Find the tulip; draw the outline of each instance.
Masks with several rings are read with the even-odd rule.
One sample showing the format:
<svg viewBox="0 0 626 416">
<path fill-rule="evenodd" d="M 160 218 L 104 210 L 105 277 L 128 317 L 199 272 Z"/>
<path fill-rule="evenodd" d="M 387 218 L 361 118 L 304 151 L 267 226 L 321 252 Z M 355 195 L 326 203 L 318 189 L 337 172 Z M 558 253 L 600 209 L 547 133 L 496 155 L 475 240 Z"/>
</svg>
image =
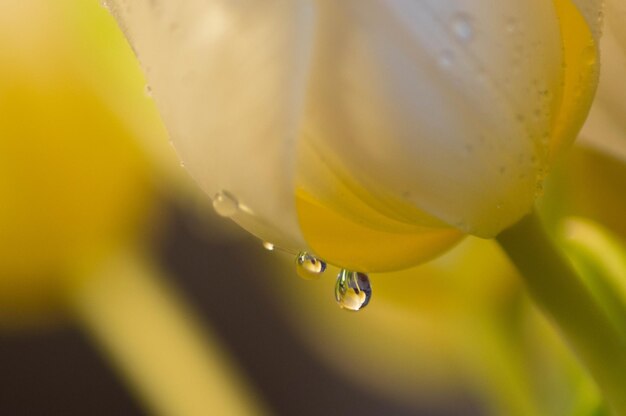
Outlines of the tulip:
<svg viewBox="0 0 626 416">
<path fill-rule="evenodd" d="M 224 194 L 241 208 L 228 214 L 241 225 L 265 241 L 294 250 L 307 248 L 335 265 L 363 271 L 397 270 L 430 259 L 456 243 L 466 233 L 491 238 L 530 212 L 542 179 L 552 160 L 572 142 L 585 117 L 593 95 L 597 73 L 595 42 L 599 29 L 597 1 L 578 1 L 582 15 L 571 1 L 494 2 L 483 1 L 470 5 L 436 2 L 415 5 L 407 1 L 274 1 L 267 2 L 189 1 L 183 2 L 107 1 L 136 50 L 180 157 L 203 190 L 221 202 Z"/>
<path fill-rule="evenodd" d="M 617 412 L 626 414 L 623 375 L 626 371 L 626 335 L 606 318 L 604 311 L 531 213 L 546 173 L 575 139 L 589 111 L 598 81 L 598 48 L 602 17 L 600 0 L 454 1 L 365 0 L 171 1 L 106 1 L 135 49 L 179 156 L 200 187 L 213 198 L 217 213 L 229 217 L 266 242 L 291 251 L 307 250 L 341 268 L 369 272 L 397 270 L 431 259 L 457 243 L 466 234 L 496 239 L 522 273 L 533 298 L 559 325 Z"/>
</svg>

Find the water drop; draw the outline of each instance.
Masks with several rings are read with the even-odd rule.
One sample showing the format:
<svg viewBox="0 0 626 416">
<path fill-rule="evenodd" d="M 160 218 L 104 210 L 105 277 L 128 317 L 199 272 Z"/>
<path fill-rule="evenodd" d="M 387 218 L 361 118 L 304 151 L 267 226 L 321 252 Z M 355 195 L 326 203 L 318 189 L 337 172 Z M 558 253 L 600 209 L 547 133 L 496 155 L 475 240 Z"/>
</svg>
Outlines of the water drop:
<svg viewBox="0 0 626 416">
<path fill-rule="evenodd" d="M 275 247 L 274 244 L 270 243 L 271 242 L 264 241 L 262 245 L 263 245 L 263 248 L 269 251 L 274 251 Z"/>
<path fill-rule="evenodd" d="M 472 40 L 474 36 L 474 28 L 472 24 L 471 17 L 463 13 L 459 13 L 454 16 L 452 20 L 451 27 L 453 33 L 460 41 L 467 42 Z"/>
<path fill-rule="evenodd" d="M 538 198 L 543 196 L 545 191 L 544 189 L 544 185 L 542 180 L 540 180 L 536 185 L 535 197 Z"/>
<path fill-rule="evenodd" d="M 438 63 L 440 67 L 444 69 L 448 69 L 452 67 L 453 66 L 454 56 L 452 52 L 448 50 L 445 50 L 440 53 L 438 60 Z"/>
<path fill-rule="evenodd" d="M 344 269 L 338 274 L 335 290 L 335 298 L 340 307 L 352 311 L 358 311 L 366 306 L 370 301 L 372 293 L 369 277 L 367 274 Z"/>
<path fill-rule="evenodd" d="M 149 84 L 146 84 L 144 88 L 144 93 L 148 98 L 152 98 L 152 89 Z"/>
<path fill-rule="evenodd" d="M 217 214 L 223 217 L 230 217 L 234 215 L 238 210 L 239 205 L 237 199 L 233 195 L 226 191 L 222 191 L 214 196 L 213 203 L 213 207 Z"/>
<path fill-rule="evenodd" d="M 508 34 L 512 34 L 516 32 L 517 30 L 517 22 L 515 18 L 511 18 L 507 20 L 506 25 L 506 31 Z"/>
<path fill-rule="evenodd" d="M 319 277 L 326 269 L 326 263 L 313 255 L 307 252 L 300 252 L 296 258 L 297 273 L 303 278 L 309 280 L 315 279 Z"/>
</svg>

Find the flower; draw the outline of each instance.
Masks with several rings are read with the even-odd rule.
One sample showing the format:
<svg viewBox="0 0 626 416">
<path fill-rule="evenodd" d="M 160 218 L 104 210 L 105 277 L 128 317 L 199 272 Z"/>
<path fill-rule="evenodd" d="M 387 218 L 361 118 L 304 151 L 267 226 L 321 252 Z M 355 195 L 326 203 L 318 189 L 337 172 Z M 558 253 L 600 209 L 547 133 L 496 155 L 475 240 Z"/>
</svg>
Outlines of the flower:
<svg viewBox="0 0 626 416">
<path fill-rule="evenodd" d="M 242 1 L 113 1 L 107 2 L 137 52 L 159 108 L 181 159 L 204 191 L 215 198 L 225 214 L 262 239 L 287 248 L 306 248 L 338 266 L 365 271 L 397 270 L 430 259 L 456 243 L 465 233 L 490 238 L 529 212 L 550 164 L 574 139 L 585 118 L 594 94 L 598 70 L 597 47 L 600 25 L 600 0 L 475 1 L 470 4 L 449 1 L 301 0 Z"/>
</svg>

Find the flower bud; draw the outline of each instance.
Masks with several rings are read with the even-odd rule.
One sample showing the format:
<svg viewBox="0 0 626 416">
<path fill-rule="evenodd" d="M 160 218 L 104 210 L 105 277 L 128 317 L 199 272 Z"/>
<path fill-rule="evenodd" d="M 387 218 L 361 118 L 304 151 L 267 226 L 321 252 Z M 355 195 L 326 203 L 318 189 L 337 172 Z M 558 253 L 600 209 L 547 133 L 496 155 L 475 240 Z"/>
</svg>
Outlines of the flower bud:
<svg viewBox="0 0 626 416">
<path fill-rule="evenodd" d="M 367 272 L 403 268 L 435 256 L 467 233 L 491 238 L 529 212 L 550 162 L 574 139 L 585 117 L 596 85 L 599 0 L 453 1 L 298 0 L 128 1 L 117 0 L 108 2 L 137 52 L 179 155 L 200 186 L 211 196 L 227 197 L 238 209 L 230 213 L 233 219 L 261 238 L 282 247 L 307 247 L 334 264 Z"/>
</svg>

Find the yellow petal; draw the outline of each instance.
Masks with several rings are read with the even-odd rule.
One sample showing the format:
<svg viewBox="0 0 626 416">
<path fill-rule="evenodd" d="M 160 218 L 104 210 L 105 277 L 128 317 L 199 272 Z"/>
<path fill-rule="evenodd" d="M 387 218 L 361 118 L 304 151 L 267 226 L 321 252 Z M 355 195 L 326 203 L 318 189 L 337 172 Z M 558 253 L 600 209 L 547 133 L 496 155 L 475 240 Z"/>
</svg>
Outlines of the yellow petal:
<svg viewBox="0 0 626 416">
<path fill-rule="evenodd" d="M 595 94 L 599 73 L 598 44 L 593 31 L 593 27 L 587 21 L 594 15 L 592 10 L 596 7 L 596 23 L 598 19 L 599 8 L 596 1 L 587 1 L 586 14 L 591 15 L 587 19 L 571 0 L 554 0 L 560 23 L 563 42 L 564 75 L 563 80 L 563 92 L 560 107 L 557 112 L 554 120 L 550 151 L 550 156 L 552 160 L 574 141 L 587 116 Z M 576 3 L 585 3 L 583 0 Z"/>
<path fill-rule="evenodd" d="M 626 72 L 626 24 L 626 2 L 617 0 L 607 2 L 606 23 L 600 45 L 602 60 L 602 69 L 596 98 L 591 109 L 588 119 L 581 132 L 581 140 L 584 144 L 589 145 L 626 161 L 626 84 L 623 77 Z"/>
</svg>

